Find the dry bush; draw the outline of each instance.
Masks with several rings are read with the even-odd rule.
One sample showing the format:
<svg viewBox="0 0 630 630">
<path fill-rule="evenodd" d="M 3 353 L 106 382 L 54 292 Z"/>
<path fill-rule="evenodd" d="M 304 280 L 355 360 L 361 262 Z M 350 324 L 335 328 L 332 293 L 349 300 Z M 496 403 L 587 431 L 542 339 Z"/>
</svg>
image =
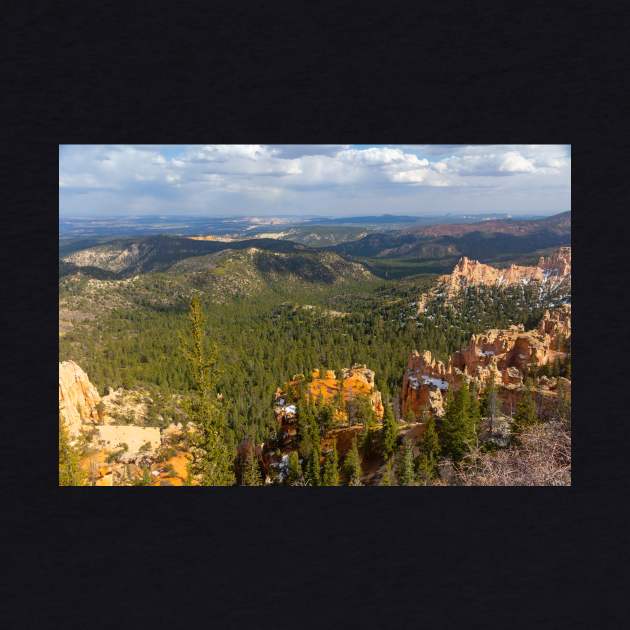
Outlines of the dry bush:
<svg viewBox="0 0 630 630">
<path fill-rule="evenodd" d="M 571 436 L 566 423 L 554 421 L 537 424 L 523 432 L 520 438 L 521 445 L 491 453 L 476 453 L 464 462 L 457 474 L 456 485 L 478 486 L 571 486 Z"/>
</svg>

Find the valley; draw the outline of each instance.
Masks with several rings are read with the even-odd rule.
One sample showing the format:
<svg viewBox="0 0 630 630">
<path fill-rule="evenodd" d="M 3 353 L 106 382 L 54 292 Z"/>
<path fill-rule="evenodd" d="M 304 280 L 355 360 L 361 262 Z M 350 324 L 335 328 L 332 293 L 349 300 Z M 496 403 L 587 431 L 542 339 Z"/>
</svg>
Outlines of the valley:
<svg viewBox="0 0 630 630">
<path fill-rule="evenodd" d="M 487 221 L 410 226 L 389 217 L 389 223 L 295 225 L 283 222 L 228 232 L 226 224 L 212 233 L 120 235 L 112 239 L 90 235 L 60 247 L 59 292 L 60 415 L 67 429 L 66 443 L 76 451 L 87 485 L 207 485 L 196 461 L 219 427 L 233 483 L 248 485 L 483 485 L 505 458 L 527 457 L 536 440 L 563 441 L 570 416 L 570 322 L 571 282 L 570 213 L 542 219 L 518 220 L 491 218 Z M 559 461 L 552 482 L 526 470 L 519 482 L 528 485 L 570 485 L 570 463 Z M 206 375 L 197 371 L 189 356 L 195 321 L 199 322 L 198 357 L 212 366 Z M 206 427 L 199 417 L 221 419 Z"/>
</svg>

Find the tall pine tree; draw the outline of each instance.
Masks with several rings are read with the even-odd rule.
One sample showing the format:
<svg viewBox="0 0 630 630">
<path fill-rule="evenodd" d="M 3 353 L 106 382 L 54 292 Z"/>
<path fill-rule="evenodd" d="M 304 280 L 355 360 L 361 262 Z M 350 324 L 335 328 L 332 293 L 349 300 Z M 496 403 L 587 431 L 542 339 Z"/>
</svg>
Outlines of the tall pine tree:
<svg viewBox="0 0 630 630">
<path fill-rule="evenodd" d="M 511 428 L 513 441 L 518 444 L 519 436 L 523 430 L 533 425 L 538 422 L 538 416 L 534 397 L 531 382 L 528 382 L 517 404 Z"/>
<path fill-rule="evenodd" d="M 479 433 L 481 421 L 481 416 L 479 396 L 476 384 L 474 384 L 470 389 L 470 398 L 469 417 L 471 437 L 474 435 L 475 442 L 477 442 L 477 437 Z"/>
<path fill-rule="evenodd" d="M 398 424 L 391 408 L 388 404 L 385 408 L 382 428 L 381 433 L 381 450 L 383 458 L 387 460 L 392 456 L 396 449 L 398 434 Z"/>
<path fill-rule="evenodd" d="M 488 419 L 490 431 L 493 432 L 496 419 L 497 419 L 499 411 L 498 398 L 494 376 L 493 373 L 488 380 L 482 396 L 480 413 Z"/>
<path fill-rule="evenodd" d="M 80 466 L 80 454 L 78 448 L 71 444 L 65 422 L 59 417 L 59 449 L 58 453 L 59 457 L 58 461 L 59 469 L 59 486 L 81 486 L 86 485 L 87 476 Z"/>
<path fill-rule="evenodd" d="M 252 447 L 247 449 L 246 455 L 243 464 L 242 470 L 241 485 L 246 486 L 258 486 L 262 485 L 262 479 L 258 459 L 255 453 L 255 449 L 252 444 Z"/>
<path fill-rule="evenodd" d="M 396 477 L 394 469 L 393 461 L 394 460 L 390 458 L 385 465 L 385 469 L 381 478 L 379 486 L 396 486 Z"/>
<path fill-rule="evenodd" d="M 439 439 L 443 454 L 449 456 L 457 463 L 470 451 L 476 442 L 476 435 L 471 410 L 470 393 L 466 379 L 463 379 L 460 389 L 454 394 L 448 389 L 445 411 L 439 427 Z"/>
<path fill-rule="evenodd" d="M 353 486 L 361 486 L 361 477 L 362 473 L 361 466 L 361 461 L 357 443 L 356 435 L 353 439 L 351 448 L 346 455 L 344 462 L 344 471 L 348 479 L 348 485 Z"/>
<path fill-rule="evenodd" d="M 435 421 L 432 416 L 427 420 L 425 431 L 423 435 L 420 447 L 420 454 L 417 461 L 417 475 L 420 480 L 425 483 L 429 482 L 437 476 L 438 466 L 438 460 L 441 450 L 437 431 Z"/>
<path fill-rule="evenodd" d="M 303 485 L 302 470 L 297 451 L 292 451 L 289 456 L 288 475 L 288 484 L 292 486 L 299 485 Z"/>
<path fill-rule="evenodd" d="M 321 485 L 321 452 L 318 438 L 312 450 L 311 455 L 308 461 L 307 470 L 307 483 L 312 486 L 316 487 Z"/>
<path fill-rule="evenodd" d="M 405 438 L 399 453 L 397 467 L 398 485 L 405 486 L 414 485 L 415 478 L 413 448 L 413 443 L 409 438 Z"/>
<path fill-rule="evenodd" d="M 194 475 L 198 478 L 201 485 L 212 486 L 234 485 L 235 481 L 233 462 L 234 458 L 229 438 L 227 423 L 224 415 L 219 408 L 219 404 L 211 386 L 212 378 L 215 374 L 216 358 L 216 348 L 213 344 L 208 351 L 205 347 L 205 319 L 199 298 L 196 294 L 191 301 L 189 315 L 189 336 L 182 339 L 183 353 L 188 362 L 192 373 L 194 389 L 191 397 L 186 406 L 189 418 L 196 428 L 192 436 L 192 468 Z"/>
<path fill-rule="evenodd" d="M 338 457 L 336 442 L 335 442 L 331 451 L 327 454 L 324 466 L 322 481 L 323 486 L 339 486 Z"/>
</svg>

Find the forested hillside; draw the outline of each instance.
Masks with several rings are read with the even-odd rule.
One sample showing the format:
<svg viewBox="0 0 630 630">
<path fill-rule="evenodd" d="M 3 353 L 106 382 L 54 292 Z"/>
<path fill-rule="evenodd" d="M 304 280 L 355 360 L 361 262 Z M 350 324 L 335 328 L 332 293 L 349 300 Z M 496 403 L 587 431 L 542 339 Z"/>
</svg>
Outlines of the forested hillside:
<svg viewBox="0 0 630 630">
<path fill-rule="evenodd" d="M 567 282 L 551 284 L 541 267 L 541 278 L 482 285 L 451 283 L 455 290 L 446 293 L 447 279 L 461 276 L 462 261 L 449 277 L 428 273 L 393 279 L 378 278 L 367 265 L 332 252 L 274 239 L 230 242 L 152 237 L 148 239 L 107 243 L 74 252 L 60 261 L 60 359 L 96 387 L 86 445 L 100 439 L 100 451 L 87 451 L 92 469 L 118 466 L 100 477 L 93 470 L 92 483 L 99 486 L 116 477 L 118 485 L 181 485 L 185 483 L 258 484 L 261 469 L 268 483 L 293 485 L 473 483 L 478 471 L 495 465 L 476 451 L 475 468 L 461 468 L 474 440 L 516 449 L 532 440 L 520 442 L 489 431 L 480 389 L 446 398 L 444 421 L 427 407 L 406 415 L 401 404 L 401 389 L 410 351 L 430 352 L 435 361 L 446 362 L 476 334 L 517 324 L 528 330 L 537 327 L 546 310 L 570 302 L 570 250 Z M 332 376 L 320 386 L 337 392 L 330 401 L 301 395 L 294 396 L 293 424 L 278 421 L 279 389 L 299 375 L 351 373 L 370 374 L 372 394 L 378 397 L 378 414 L 370 412 L 356 392 L 344 392 L 343 378 Z M 566 361 L 559 368 L 533 364 L 526 372 L 539 378 L 554 377 L 552 394 L 548 380 L 535 384 L 564 405 L 557 379 L 570 374 Z M 503 426 L 514 426 L 514 434 L 527 436 L 537 412 L 529 410 L 522 421 L 502 416 Z M 424 452 L 435 429 L 435 441 L 454 469 L 438 473 L 437 452 Z M 215 476 L 197 456 L 210 451 L 219 457 L 222 474 Z M 527 386 L 507 369 L 505 375 L 520 382 L 511 402 L 527 396 Z M 567 414 L 562 410 L 553 416 L 555 422 L 566 422 Z M 503 279 L 503 272 L 473 266 Z M 130 436 L 115 447 L 115 435 Z M 140 435 L 150 436 L 143 449 Z M 347 417 L 346 424 L 330 420 Z M 190 458 L 193 472 L 185 473 Z M 439 267 L 440 258 L 427 261 Z M 288 410 L 290 400 L 279 406 Z"/>
<path fill-rule="evenodd" d="M 99 313 L 95 318 L 75 320 L 69 331 L 60 337 L 60 360 L 73 359 L 82 366 L 103 394 L 108 387 L 134 388 L 141 386 L 172 392 L 187 391 L 192 381 L 180 348 L 180 337 L 185 327 L 191 285 L 205 295 L 204 305 L 208 320 L 207 335 L 218 344 L 220 373 L 215 388 L 225 396 L 229 421 L 239 438 L 253 430 L 260 440 L 267 438 L 275 429 L 269 401 L 276 386 L 294 373 L 308 373 L 315 368 L 337 369 L 356 363 L 365 363 L 376 371 L 378 388 L 389 402 L 400 389 L 400 376 L 410 348 L 430 347 L 437 356 L 444 358 L 464 343 L 473 332 L 514 323 L 533 324 L 548 305 L 530 286 L 503 291 L 472 291 L 465 298 L 465 309 L 435 308 L 423 318 L 417 315 L 416 300 L 434 281 L 431 275 L 394 283 L 372 280 L 339 284 L 287 282 L 256 286 L 255 301 L 247 290 L 255 281 L 238 274 L 218 278 L 237 287 L 233 296 L 213 284 L 217 299 L 213 299 L 203 278 L 190 278 L 187 260 L 178 270 L 186 274 L 146 274 L 139 280 L 96 284 L 94 280 L 63 279 L 60 298 L 65 307 Z M 189 259 L 193 268 L 203 259 Z"/>
</svg>

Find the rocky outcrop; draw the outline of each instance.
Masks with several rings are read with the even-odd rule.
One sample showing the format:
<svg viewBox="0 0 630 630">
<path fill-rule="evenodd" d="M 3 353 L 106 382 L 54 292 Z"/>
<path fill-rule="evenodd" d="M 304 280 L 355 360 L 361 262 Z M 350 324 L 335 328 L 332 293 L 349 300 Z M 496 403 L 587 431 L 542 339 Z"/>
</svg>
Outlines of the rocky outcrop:
<svg viewBox="0 0 630 630">
<path fill-rule="evenodd" d="M 364 364 L 356 364 L 349 368 L 343 368 L 338 378 L 333 370 L 328 370 L 322 375 L 318 369 L 312 371 L 312 379 L 308 386 L 309 395 L 314 400 L 326 403 L 340 400 L 341 392 L 343 392 L 343 398 L 346 403 L 360 396 L 368 398 L 377 417 L 382 418 L 384 412 L 381 395 L 375 386 L 375 373 Z"/>
<path fill-rule="evenodd" d="M 82 464 L 89 477 L 91 485 L 99 486 L 118 485 L 130 485 L 142 476 L 140 467 L 150 467 L 152 485 L 183 485 L 186 477 L 183 472 L 188 457 L 187 453 L 178 451 L 177 457 L 172 456 L 165 464 L 162 460 L 164 447 L 173 448 L 178 447 L 185 431 L 192 431 L 192 427 L 172 423 L 162 432 L 159 428 L 116 423 L 120 420 L 143 422 L 146 411 L 147 391 L 110 390 L 108 395 L 101 398 L 85 372 L 73 361 L 59 362 L 59 416 L 61 421 L 65 422 L 71 437 L 75 441 L 82 433 L 89 442 Z"/>
<path fill-rule="evenodd" d="M 74 361 L 65 361 L 59 364 L 59 415 L 61 420 L 66 423 L 69 435 L 73 438 L 78 436 L 84 424 L 95 424 L 100 421 L 98 407 L 101 399 L 96 388 L 89 380 L 85 372 Z"/>
<path fill-rule="evenodd" d="M 153 460 L 150 456 L 134 462 L 122 456 L 111 459 L 107 450 L 102 449 L 85 456 L 81 461 L 81 465 L 89 480 L 91 486 L 128 486 L 137 484 L 155 486 L 185 486 L 189 480 L 191 485 L 196 485 L 195 479 L 189 479 L 188 465 L 190 461 L 190 453 L 178 450 L 167 459 Z"/>
<path fill-rule="evenodd" d="M 548 342 L 550 346 L 560 351 L 564 350 L 571 336 L 571 305 L 564 305 L 560 307 L 552 310 L 546 310 L 538 326 L 538 332 L 545 337 L 549 337 Z"/>
<path fill-rule="evenodd" d="M 541 269 L 546 273 L 548 277 L 552 276 L 556 276 L 559 278 L 570 278 L 571 272 L 571 247 L 562 247 L 555 251 L 548 257 L 540 257 L 537 267 Z"/>
<path fill-rule="evenodd" d="M 294 375 L 283 389 L 278 387 L 274 395 L 273 408 L 279 427 L 280 444 L 286 449 L 294 448 L 298 431 L 297 426 L 299 411 L 300 390 L 307 394 L 310 399 L 317 404 L 331 405 L 333 409 L 333 422 L 336 427 L 351 425 L 356 419 L 352 415 L 354 407 L 352 403 L 359 397 L 365 397 L 370 403 L 377 418 L 382 420 L 384 409 L 381 394 L 375 385 L 375 372 L 363 364 L 356 364 L 349 368 L 344 368 L 338 376 L 332 369 L 321 373 L 319 369 L 314 369 L 308 382 L 302 374 Z"/>
<path fill-rule="evenodd" d="M 562 247 L 547 257 L 540 257 L 536 266 L 527 266 L 511 265 L 506 268 L 497 268 L 463 256 L 458 262 L 451 273 L 440 277 L 435 289 L 429 293 L 421 295 L 418 304 L 418 312 L 423 313 L 431 297 L 443 293 L 448 301 L 470 286 L 487 286 L 506 287 L 518 284 L 528 284 L 532 282 L 537 282 L 550 288 L 555 288 L 563 284 L 570 286 L 571 272 L 571 247 Z"/>
<path fill-rule="evenodd" d="M 401 398 L 403 419 L 411 415 L 418 417 L 425 408 L 438 416 L 443 415 L 445 394 L 449 388 L 456 389 L 460 387 L 463 380 L 475 383 L 479 390 L 492 381 L 503 393 L 521 388 L 526 377 L 534 369 L 565 360 L 571 333 L 570 317 L 572 312 L 569 304 L 552 311 L 546 311 L 537 329 L 526 332 L 521 324 L 507 329 L 493 329 L 472 336 L 468 345 L 451 355 L 446 363 L 436 360 L 428 350 L 421 354 L 416 351 L 411 353 L 404 373 Z"/>
</svg>

